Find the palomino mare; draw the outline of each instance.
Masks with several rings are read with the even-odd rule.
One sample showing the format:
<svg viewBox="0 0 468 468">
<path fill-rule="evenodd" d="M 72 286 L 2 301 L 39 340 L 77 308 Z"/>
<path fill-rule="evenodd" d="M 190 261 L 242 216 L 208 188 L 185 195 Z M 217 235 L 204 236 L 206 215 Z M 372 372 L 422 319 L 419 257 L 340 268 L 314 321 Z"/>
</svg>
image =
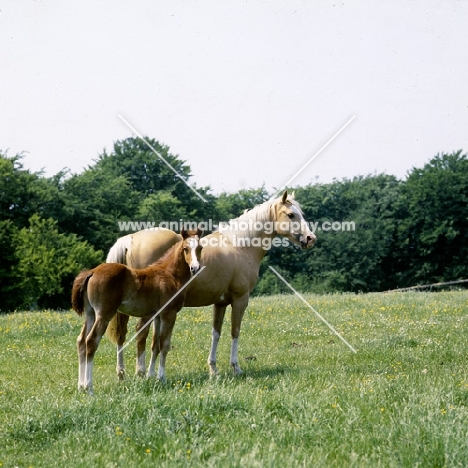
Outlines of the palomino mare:
<svg viewBox="0 0 468 468">
<path fill-rule="evenodd" d="M 186 289 L 180 290 L 200 268 L 199 260 L 201 231 L 181 231 L 183 240 L 172 246 L 162 258 L 143 269 L 135 269 L 125 265 L 116 263 L 104 263 L 91 270 L 84 271 L 77 276 L 74 282 L 72 292 L 72 307 L 80 315 L 85 314 L 85 321 L 77 342 L 79 362 L 79 373 L 78 388 L 92 393 L 92 372 L 94 355 L 110 320 L 114 317 L 118 310 L 132 316 L 150 318 L 159 311 L 160 325 L 155 332 L 159 339 L 155 351 L 160 354 L 160 362 L 158 370 L 158 378 L 164 381 L 166 356 L 170 348 L 171 335 L 176 319 L 177 312 L 182 308 Z"/>
<path fill-rule="evenodd" d="M 277 234 L 306 249 L 313 246 L 316 238 L 305 221 L 299 204 L 285 191 L 280 198 L 266 202 L 250 210 L 201 240 L 203 247 L 200 263 L 207 268 L 188 285 L 183 307 L 199 307 L 213 304 L 212 329 L 212 339 L 208 362 L 211 375 L 217 373 L 216 360 L 216 353 L 227 305 L 231 305 L 231 345 L 230 362 L 235 374 L 242 373 L 238 360 L 238 342 L 242 319 L 252 291 L 258 279 L 260 263 Z M 106 261 L 127 263 L 131 266 L 149 264 L 159 257 L 162 245 L 177 241 L 177 234 L 164 229 L 142 231 L 120 238 L 110 251 Z M 120 377 L 124 374 L 123 354 L 121 351 L 127 329 L 128 317 L 118 314 L 113 319 L 108 329 L 107 335 L 117 346 L 117 372 Z M 137 336 L 137 374 L 145 374 L 145 345 L 148 332 L 147 328 Z M 147 377 L 154 376 L 155 344 L 153 339 L 153 351 Z M 144 325 L 146 319 L 141 319 L 137 329 Z"/>
</svg>

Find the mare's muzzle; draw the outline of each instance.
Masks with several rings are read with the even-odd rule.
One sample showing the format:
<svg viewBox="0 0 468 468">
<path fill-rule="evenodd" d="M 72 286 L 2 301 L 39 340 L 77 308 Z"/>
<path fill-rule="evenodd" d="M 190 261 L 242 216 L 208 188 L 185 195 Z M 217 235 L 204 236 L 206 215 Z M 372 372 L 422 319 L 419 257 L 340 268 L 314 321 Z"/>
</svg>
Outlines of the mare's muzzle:
<svg viewBox="0 0 468 468">
<path fill-rule="evenodd" d="M 302 248 L 305 249 L 312 247 L 315 244 L 316 240 L 316 236 L 312 233 L 306 236 L 300 236 L 300 243 Z"/>
</svg>

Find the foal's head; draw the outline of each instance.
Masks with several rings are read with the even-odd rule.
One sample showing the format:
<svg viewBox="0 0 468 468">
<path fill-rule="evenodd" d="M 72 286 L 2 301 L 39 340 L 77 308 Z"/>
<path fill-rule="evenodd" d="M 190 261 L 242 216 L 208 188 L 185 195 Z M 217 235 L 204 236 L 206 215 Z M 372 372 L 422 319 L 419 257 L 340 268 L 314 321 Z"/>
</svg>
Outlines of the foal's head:
<svg viewBox="0 0 468 468">
<path fill-rule="evenodd" d="M 181 235 L 183 239 L 182 247 L 185 260 L 189 266 L 192 275 L 198 272 L 200 268 L 200 263 L 199 263 L 202 247 L 200 243 L 200 238 L 203 233 L 200 229 L 195 230 L 182 230 Z"/>
</svg>

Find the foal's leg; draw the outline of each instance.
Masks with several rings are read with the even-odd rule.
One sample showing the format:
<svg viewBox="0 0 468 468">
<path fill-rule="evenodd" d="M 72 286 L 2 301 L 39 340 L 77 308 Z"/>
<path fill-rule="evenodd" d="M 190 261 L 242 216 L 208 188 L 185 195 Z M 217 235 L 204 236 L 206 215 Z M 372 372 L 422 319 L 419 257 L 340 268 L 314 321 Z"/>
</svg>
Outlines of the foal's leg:
<svg viewBox="0 0 468 468">
<path fill-rule="evenodd" d="M 242 319 L 246 308 L 248 304 L 249 294 L 245 294 L 245 295 L 233 300 L 232 304 L 231 327 L 231 335 L 232 339 L 230 361 L 232 367 L 235 375 L 242 374 L 242 370 L 239 365 L 238 360 L 238 342 L 240 331 Z"/>
<path fill-rule="evenodd" d="M 170 348 L 171 341 L 171 337 L 177 315 L 177 311 L 173 310 L 164 313 L 163 317 L 161 317 L 160 336 L 159 346 L 160 352 L 160 361 L 158 369 L 158 379 L 163 382 L 167 381 L 166 380 L 165 373 L 165 368 L 166 358 Z"/>
<path fill-rule="evenodd" d="M 216 365 L 216 356 L 217 348 L 221 333 L 222 326 L 227 306 L 225 305 L 213 304 L 212 327 L 212 338 L 211 347 L 208 359 L 208 363 L 211 375 L 216 375 L 218 372 Z"/>
<path fill-rule="evenodd" d="M 101 339 L 107 327 L 109 320 L 105 320 L 98 315 L 91 330 L 86 338 L 86 364 L 84 385 L 84 389 L 88 391 L 91 395 L 93 393 L 92 382 L 92 378 L 93 362 L 95 353 L 99 345 Z"/>
<path fill-rule="evenodd" d="M 145 318 L 139 318 L 136 328 L 137 332 L 136 341 L 137 348 L 136 369 L 136 375 L 144 376 L 146 371 L 145 354 L 146 342 L 149 332 L 149 325 L 145 327 L 145 325 L 152 319 L 149 317 Z M 145 328 L 140 332 L 140 331 L 144 326 Z"/>
<path fill-rule="evenodd" d="M 86 314 L 83 326 L 77 340 L 78 359 L 79 363 L 78 390 L 84 390 L 85 388 L 86 357 L 86 339 L 88 332 L 93 326 L 95 318 L 94 311 L 90 310 L 91 311 L 86 311 Z"/>
<path fill-rule="evenodd" d="M 154 326 L 152 344 L 151 351 L 152 349 L 150 364 L 148 370 L 147 377 L 150 378 L 155 376 L 155 365 L 157 357 L 160 351 L 160 337 L 161 319 L 159 315 L 153 320 L 153 328 Z"/>
</svg>

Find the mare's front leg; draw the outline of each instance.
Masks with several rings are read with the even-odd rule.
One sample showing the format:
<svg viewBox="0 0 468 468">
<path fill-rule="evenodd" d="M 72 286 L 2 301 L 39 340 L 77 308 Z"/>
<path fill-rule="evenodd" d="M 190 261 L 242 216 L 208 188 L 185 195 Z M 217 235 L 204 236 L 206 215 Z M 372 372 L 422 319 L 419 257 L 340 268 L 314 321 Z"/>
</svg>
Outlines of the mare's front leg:
<svg viewBox="0 0 468 468">
<path fill-rule="evenodd" d="M 239 365 L 238 358 L 238 343 L 241 326 L 242 319 L 249 300 L 249 295 L 248 293 L 238 298 L 234 299 L 232 303 L 231 326 L 231 334 L 232 340 L 231 347 L 230 362 L 233 369 L 235 375 L 239 375 L 243 372 Z"/>
<path fill-rule="evenodd" d="M 172 311 L 163 312 L 163 316 L 161 318 L 159 347 L 160 351 L 160 361 L 158 369 L 158 379 L 163 382 L 166 382 L 165 371 L 166 358 L 170 349 L 171 343 L 171 338 L 177 315 L 177 310 L 170 310 Z"/>
<path fill-rule="evenodd" d="M 159 314 L 153 321 L 153 334 L 151 350 L 152 350 L 150 364 L 148 370 L 147 377 L 150 378 L 155 376 L 156 359 L 159 354 L 160 350 L 160 339 L 161 319 Z"/>
<path fill-rule="evenodd" d="M 208 359 L 209 370 L 211 375 L 216 375 L 218 371 L 216 364 L 216 356 L 218 343 L 221 335 L 222 326 L 227 306 L 225 305 L 213 304 L 212 325 L 212 338 L 210 351 Z"/>
<path fill-rule="evenodd" d="M 151 319 L 151 317 L 147 317 L 143 318 L 139 318 L 136 329 L 137 333 L 136 340 L 137 349 L 136 368 L 136 375 L 140 376 L 144 376 L 146 372 L 145 352 L 146 346 L 146 342 L 149 332 L 149 325 L 148 323 Z"/>
</svg>

